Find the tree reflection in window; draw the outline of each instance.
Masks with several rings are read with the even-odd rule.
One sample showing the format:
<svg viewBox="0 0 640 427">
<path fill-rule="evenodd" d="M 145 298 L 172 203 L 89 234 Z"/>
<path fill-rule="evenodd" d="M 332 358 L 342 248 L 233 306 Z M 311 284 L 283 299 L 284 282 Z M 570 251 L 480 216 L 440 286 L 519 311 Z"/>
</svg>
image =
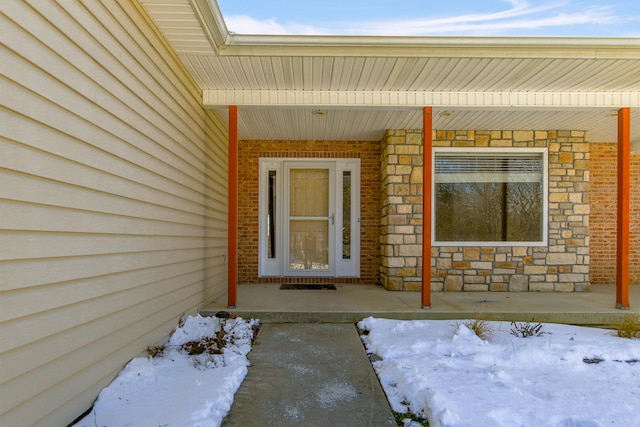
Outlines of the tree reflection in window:
<svg viewBox="0 0 640 427">
<path fill-rule="evenodd" d="M 543 240 L 544 199 L 543 176 L 542 172 L 543 162 L 541 154 L 517 155 L 512 154 L 494 155 L 457 155 L 453 153 L 444 153 L 436 156 L 435 181 L 435 233 L 436 241 L 443 242 L 538 242 Z"/>
</svg>

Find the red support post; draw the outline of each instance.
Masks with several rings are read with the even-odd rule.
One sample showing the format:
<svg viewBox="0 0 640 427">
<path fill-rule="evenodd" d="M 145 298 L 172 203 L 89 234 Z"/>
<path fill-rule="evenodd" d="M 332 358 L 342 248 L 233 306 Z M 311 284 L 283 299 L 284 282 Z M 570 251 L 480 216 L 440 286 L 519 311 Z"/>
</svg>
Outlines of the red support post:
<svg viewBox="0 0 640 427">
<path fill-rule="evenodd" d="M 629 268 L 630 246 L 630 179 L 631 157 L 630 134 L 630 108 L 623 108 L 618 111 L 618 183 L 617 206 L 617 227 L 616 292 L 616 308 L 623 309 L 629 309 Z"/>
<path fill-rule="evenodd" d="M 238 111 L 237 106 L 229 106 L 228 137 L 228 148 L 229 152 L 228 165 L 228 307 L 235 307 L 237 303 L 237 281 L 238 259 L 237 251 L 238 231 Z"/>
<path fill-rule="evenodd" d="M 432 107 L 425 107 L 423 110 L 423 210 L 422 235 L 422 308 L 431 308 L 431 249 L 432 199 Z"/>
</svg>

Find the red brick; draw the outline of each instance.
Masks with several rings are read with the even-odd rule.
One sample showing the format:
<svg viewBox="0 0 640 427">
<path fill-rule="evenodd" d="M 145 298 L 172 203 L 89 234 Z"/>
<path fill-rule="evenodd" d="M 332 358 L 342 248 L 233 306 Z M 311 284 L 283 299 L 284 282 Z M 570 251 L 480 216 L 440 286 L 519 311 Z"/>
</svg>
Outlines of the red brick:
<svg viewBox="0 0 640 427">
<path fill-rule="evenodd" d="M 591 169 L 590 173 L 591 185 L 589 197 L 591 211 L 590 216 L 590 281 L 594 284 L 615 284 L 616 244 L 617 170 L 617 143 L 590 143 L 590 149 Z M 630 281 L 634 284 L 640 284 L 640 153 L 631 153 L 631 213 Z"/>
</svg>

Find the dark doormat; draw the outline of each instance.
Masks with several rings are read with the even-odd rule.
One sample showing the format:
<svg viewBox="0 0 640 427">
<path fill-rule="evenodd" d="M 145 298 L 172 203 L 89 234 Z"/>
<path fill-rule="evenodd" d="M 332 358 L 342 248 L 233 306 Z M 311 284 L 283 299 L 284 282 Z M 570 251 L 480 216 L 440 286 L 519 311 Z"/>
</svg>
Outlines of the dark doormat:
<svg viewBox="0 0 640 427">
<path fill-rule="evenodd" d="M 280 290 L 338 290 L 334 284 L 299 284 L 287 283 L 281 285 Z"/>
</svg>

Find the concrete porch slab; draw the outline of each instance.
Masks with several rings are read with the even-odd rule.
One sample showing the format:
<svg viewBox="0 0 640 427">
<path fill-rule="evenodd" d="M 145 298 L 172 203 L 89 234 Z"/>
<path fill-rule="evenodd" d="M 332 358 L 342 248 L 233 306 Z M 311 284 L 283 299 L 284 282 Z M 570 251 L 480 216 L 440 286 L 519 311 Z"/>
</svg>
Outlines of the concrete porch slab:
<svg viewBox="0 0 640 427">
<path fill-rule="evenodd" d="M 419 319 L 461 319 L 482 317 L 491 320 L 542 322 L 584 325 L 609 325 L 615 323 L 626 313 L 640 313 L 640 286 L 636 285 L 630 287 L 630 310 L 615 309 L 615 285 L 594 285 L 588 292 L 572 292 L 568 293 L 544 292 L 432 292 L 432 307 L 427 309 L 421 308 L 421 296 L 419 292 L 393 292 L 376 285 L 337 285 L 337 290 L 280 290 L 278 284 L 246 284 L 238 286 L 237 308 L 227 308 L 227 294 L 223 295 L 201 310 L 201 315 L 212 315 L 221 310 L 246 318 L 257 318 L 263 322 L 282 323 L 290 322 L 329 323 L 353 323 L 369 316 L 408 320 Z"/>
</svg>

